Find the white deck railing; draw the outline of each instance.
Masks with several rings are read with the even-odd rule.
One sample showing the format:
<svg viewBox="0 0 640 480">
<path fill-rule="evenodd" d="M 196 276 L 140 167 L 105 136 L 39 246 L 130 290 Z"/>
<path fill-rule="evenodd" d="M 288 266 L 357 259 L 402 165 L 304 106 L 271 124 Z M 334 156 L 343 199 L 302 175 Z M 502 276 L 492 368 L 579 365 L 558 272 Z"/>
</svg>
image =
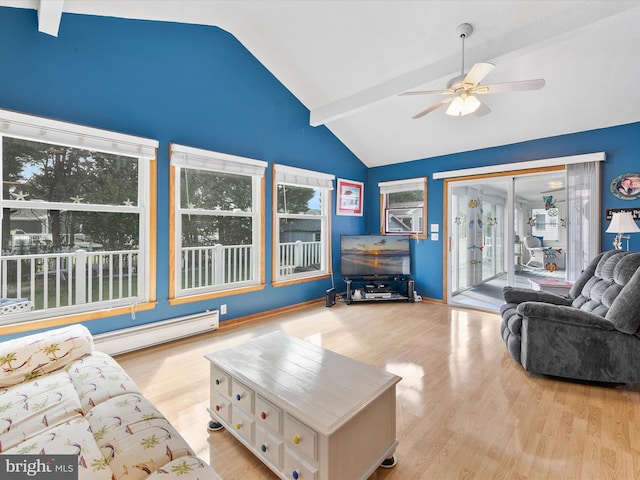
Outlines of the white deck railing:
<svg viewBox="0 0 640 480">
<path fill-rule="evenodd" d="M 136 298 L 138 294 L 137 264 L 139 252 L 134 250 L 88 252 L 83 249 L 72 252 L 46 254 L 8 255 L 0 257 L 0 297 L 5 298 L 25 298 L 32 302 L 36 310 L 41 310 L 120 299 Z M 182 290 L 254 281 L 253 245 L 238 245 L 230 246 L 216 245 L 203 247 L 187 247 L 182 249 Z M 321 262 L 321 242 L 307 242 L 298 241 L 279 244 L 280 275 L 290 275 L 304 269 L 317 269 Z"/>
<path fill-rule="evenodd" d="M 200 288 L 211 286 L 244 282 L 253 280 L 253 245 L 238 245 L 226 246 L 218 244 L 213 246 L 193 247 L 186 247 L 182 249 L 182 289 Z"/>
<path fill-rule="evenodd" d="M 294 274 L 298 270 L 308 269 L 310 267 L 319 266 L 321 262 L 321 242 L 309 242 L 297 241 L 295 242 L 282 243 L 279 245 L 280 273 L 281 276 Z"/>
<path fill-rule="evenodd" d="M 137 273 L 138 250 L 88 252 L 81 249 L 74 252 L 47 254 L 9 255 L 0 257 L 0 297 L 5 298 L 28 298 L 37 310 L 136 297 L 138 292 Z"/>
</svg>

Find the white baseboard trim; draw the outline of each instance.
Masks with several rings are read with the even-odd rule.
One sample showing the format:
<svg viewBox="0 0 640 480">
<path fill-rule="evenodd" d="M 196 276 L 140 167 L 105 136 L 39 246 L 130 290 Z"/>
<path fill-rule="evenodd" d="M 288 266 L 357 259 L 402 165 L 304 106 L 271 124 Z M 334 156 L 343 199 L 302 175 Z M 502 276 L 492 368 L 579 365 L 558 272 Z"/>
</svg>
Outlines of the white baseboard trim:
<svg viewBox="0 0 640 480">
<path fill-rule="evenodd" d="M 116 355 L 190 336 L 219 329 L 219 310 L 210 310 L 202 313 L 180 317 L 163 321 L 146 324 L 134 327 L 93 335 L 95 349 L 111 355 Z"/>
</svg>

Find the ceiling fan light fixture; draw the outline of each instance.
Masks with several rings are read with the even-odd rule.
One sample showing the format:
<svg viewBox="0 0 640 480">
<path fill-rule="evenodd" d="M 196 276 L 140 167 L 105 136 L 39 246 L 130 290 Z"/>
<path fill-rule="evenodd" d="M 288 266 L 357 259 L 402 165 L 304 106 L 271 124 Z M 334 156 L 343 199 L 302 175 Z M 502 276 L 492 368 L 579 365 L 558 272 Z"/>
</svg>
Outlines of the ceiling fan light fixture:
<svg viewBox="0 0 640 480">
<path fill-rule="evenodd" d="M 490 94 L 506 92 L 530 90 L 538 90 L 545 85 L 544 79 L 507 82 L 488 85 L 479 85 L 496 65 L 486 62 L 475 63 L 468 72 L 464 74 L 465 60 L 465 39 L 469 37 L 473 31 L 473 27 L 466 22 L 457 27 L 456 32 L 462 42 L 462 51 L 461 74 L 449 80 L 445 90 L 410 91 L 401 93 L 398 95 L 416 95 L 435 94 L 448 95 L 445 99 L 433 104 L 412 117 L 414 119 L 418 119 L 449 103 L 446 113 L 451 116 L 461 117 L 472 113 L 480 117 L 489 114 L 492 110 L 477 98 L 474 94 Z"/>
<path fill-rule="evenodd" d="M 450 104 L 450 105 L 446 111 L 447 114 L 453 116 L 464 116 L 473 113 L 480 107 L 481 103 L 474 95 L 463 94 L 456 97 Z"/>
</svg>

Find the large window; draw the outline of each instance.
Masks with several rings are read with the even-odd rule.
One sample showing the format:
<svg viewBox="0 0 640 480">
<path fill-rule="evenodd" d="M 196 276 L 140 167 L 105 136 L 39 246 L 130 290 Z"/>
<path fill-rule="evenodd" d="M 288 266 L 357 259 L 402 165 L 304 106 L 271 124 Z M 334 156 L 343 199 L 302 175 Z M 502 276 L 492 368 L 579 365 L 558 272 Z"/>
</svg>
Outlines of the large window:
<svg viewBox="0 0 640 480">
<path fill-rule="evenodd" d="M 275 192 L 274 197 L 275 222 L 274 229 L 275 234 L 274 251 L 274 280 L 278 281 L 302 279 L 330 273 L 329 268 L 330 237 L 329 233 L 330 203 L 332 184 L 334 176 L 326 174 L 279 165 L 274 165 Z"/>
<path fill-rule="evenodd" d="M 381 232 L 385 234 L 414 234 L 418 236 L 426 236 L 425 224 L 426 220 L 426 198 L 427 190 L 426 177 L 413 179 L 384 182 L 379 183 L 382 207 Z"/>
<path fill-rule="evenodd" d="M 95 311 L 135 305 L 148 301 L 149 255 L 149 198 L 150 160 L 154 159 L 157 142 L 9 112 L 0 111 L 1 122 L 2 180 L 2 222 L 1 226 L 2 254 L 0 258 L 0 285 L 2 301 L 0 324 L 14 323 L 22 320 Z"/>
<path fill-rule="evenodd" d="M 173 297 L 201 295 L 253 286 L 261 283 L 261 239 L 262 204 L 265 162 L 228 155 L 174 144 L 171 150 L 171 159 L 173 182 L 174 225 L 175 233 L 173 255 L 175 268 Z"/>
</svg>

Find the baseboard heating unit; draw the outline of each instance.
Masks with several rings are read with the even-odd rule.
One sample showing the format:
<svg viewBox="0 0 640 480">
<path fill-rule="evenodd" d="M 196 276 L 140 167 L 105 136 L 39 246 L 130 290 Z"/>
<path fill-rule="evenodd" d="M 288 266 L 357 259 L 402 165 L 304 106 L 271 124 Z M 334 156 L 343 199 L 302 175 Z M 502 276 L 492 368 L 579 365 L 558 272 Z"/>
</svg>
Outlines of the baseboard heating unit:
<svg viewBox="0 0 640 480">
<path fill-rule="evenodd" d="M 96 350 L 112 355 L 116 355 L 186 337 L 219 329 L 219 313 L 217 309 L 201 313 L 138 326 L 94 335 L 94 342 Z"/>
</svg>

